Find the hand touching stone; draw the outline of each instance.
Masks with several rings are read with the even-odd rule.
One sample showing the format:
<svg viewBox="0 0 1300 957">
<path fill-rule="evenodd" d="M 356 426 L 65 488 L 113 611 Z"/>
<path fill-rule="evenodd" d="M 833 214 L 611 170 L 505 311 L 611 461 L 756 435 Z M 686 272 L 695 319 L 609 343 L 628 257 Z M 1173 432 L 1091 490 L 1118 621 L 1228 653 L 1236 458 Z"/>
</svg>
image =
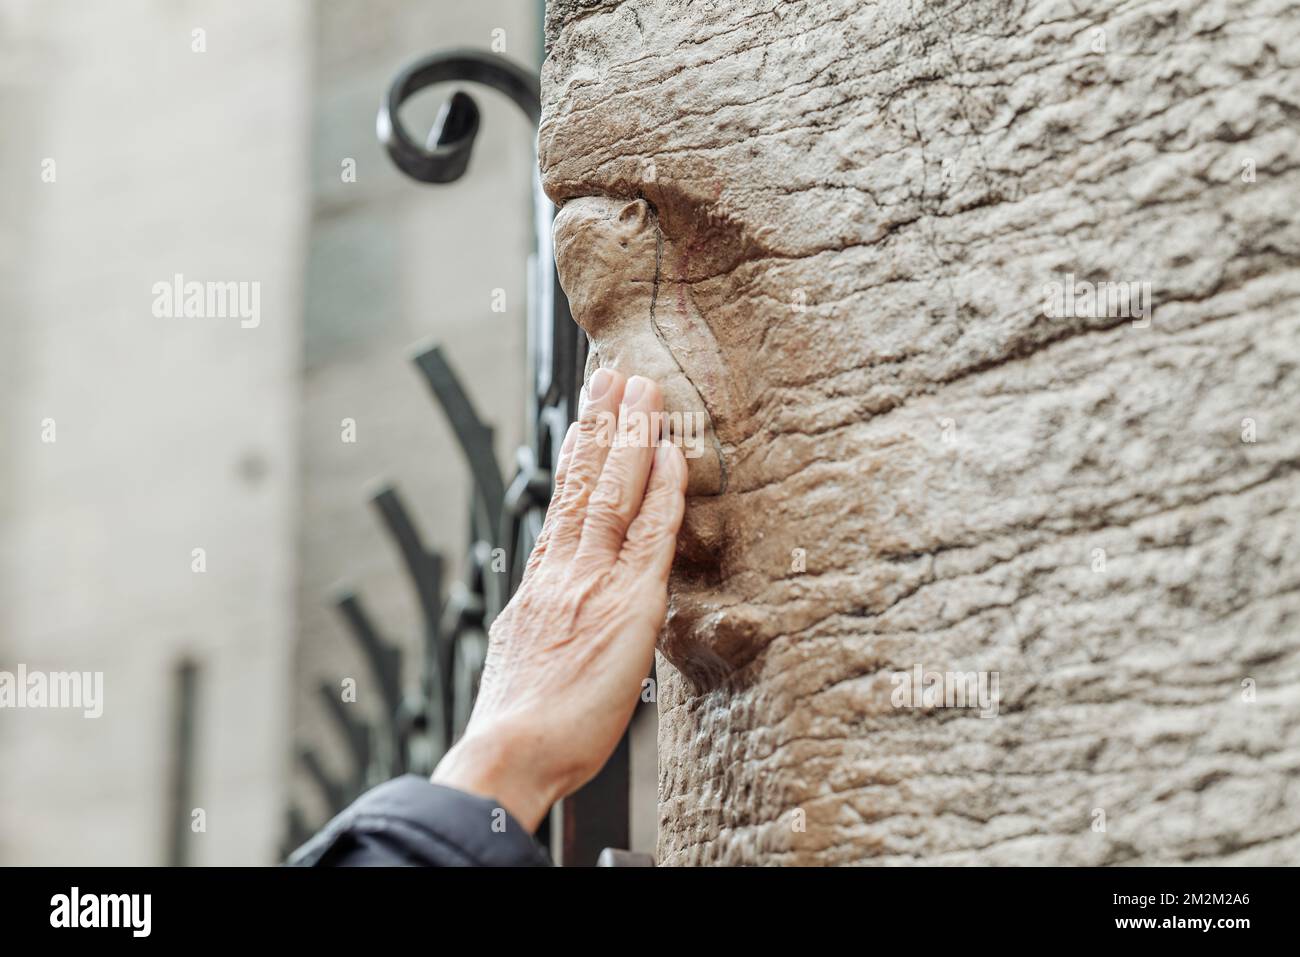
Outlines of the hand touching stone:
<svg viewBox="0 0 1300 957">
<path fill-rule="evenodd" d="M 613 751 L 631 717 L 653 657 L 654 643 L 666 613 L 668 576 L 684 511 L 687 470 L 681 451 L 669 442 L 657 443 L 663 400 L 656 382 L 602 368 L 593 374 L 579 420 L 568 431 L 557 464 L 554 496 L 519 590 L 491 627 L 488 656 L 476 704 L 464 735 L 437 766 L 432 781 L 497 800 L 529 830 L 535 829 L 551 804 L 593 778 Z"/>
</svg>

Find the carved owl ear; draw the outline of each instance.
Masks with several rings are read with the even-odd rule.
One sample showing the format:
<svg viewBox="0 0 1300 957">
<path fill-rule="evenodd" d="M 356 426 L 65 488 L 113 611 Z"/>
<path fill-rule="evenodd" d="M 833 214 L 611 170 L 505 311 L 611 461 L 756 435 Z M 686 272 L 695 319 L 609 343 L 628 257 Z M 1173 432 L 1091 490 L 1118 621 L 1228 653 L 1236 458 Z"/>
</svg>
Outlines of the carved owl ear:
<svg viewBox="0 0 1300 957">
<path fill-rule="evenodd" d="M 616 217 L 619 225 L 629 233 L 639 232 L 645 225 L 649 217 L 649 210 L 648 205 L 644 200 L 638 199 L 629 202 L 620 209 Z"/>
</svg>

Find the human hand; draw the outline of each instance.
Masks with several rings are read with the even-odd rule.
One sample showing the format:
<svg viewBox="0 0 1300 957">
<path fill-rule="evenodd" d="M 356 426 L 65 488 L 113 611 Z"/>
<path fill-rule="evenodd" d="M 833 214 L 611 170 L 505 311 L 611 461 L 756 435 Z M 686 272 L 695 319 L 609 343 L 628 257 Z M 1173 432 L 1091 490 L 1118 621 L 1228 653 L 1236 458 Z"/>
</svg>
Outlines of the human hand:
<svg viewBox="0 0 1300 957">
<path fill-rule="evenodd" d="M 567 433 L 557 464 L 553 499 L 518 591 L 491 627 L 487 659 L 476 702 L 464 735 L 436 767 L 432 781 L 497 800 L 525 827 L 534 831 L 551 804 L 593 778 L 614 750 L 636 706 L 667 606 L 667 582 L 684 510 L 687 470 L 681 450 L 667 440 L 656 446 L 663 397 L 655 381 L 635 375 L 628 381 L 615 370 L 599 369 L 592 377 L 580 416 Z"/>
</svg>

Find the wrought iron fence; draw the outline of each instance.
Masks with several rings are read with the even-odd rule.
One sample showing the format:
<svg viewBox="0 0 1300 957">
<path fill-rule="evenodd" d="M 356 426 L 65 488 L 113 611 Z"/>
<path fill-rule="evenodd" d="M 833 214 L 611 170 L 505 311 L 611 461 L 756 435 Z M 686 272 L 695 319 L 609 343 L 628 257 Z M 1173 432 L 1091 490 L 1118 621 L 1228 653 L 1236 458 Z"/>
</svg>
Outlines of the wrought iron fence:
<svg viewBox="0 0 1300 957">
<path fill-rule="evenodd" d="M 526 440 L 517 451 L 515 473 L 507 484 L 495 459 L 493 428 L 480 417 L 449 356 L 437 345 L 416 356 L 415 364 L 452 428 L 474 484 L 466 515 L 469 543 L 463 580 L 446 583 L 442 558 L 427 546 L 396 488 L 389 484 L 372 497 L 372 504 L 401 555 L 422 616 L 418 681 L 412 688 L 401 685 L 403 650 L 376 630 L 360 596 L 349 591 L 336 598 L 337 607 L 370 668 L 382 699 L 382 718 L 374 726 L 355 716 L 331 682 L 320 685 L 319 696 L 346 746 L 351 771 L 341 780 L 329 774 L 313 748 L 300 747 L 297 758 L 334 814 L 369 786 L 406 771 L 428 774 L 465 727 L 483 666 L 489 627 L 517 587 L 552 494 L 552 468 L 567 427 L 576 414 L 587 349 L 586 338 L 572 318 L 554 266 L 550 234 L 554 209 L 543 192 L 533 163 L 535 249 L 529 263 Z M 444 103 L 423 145 L 411 137 L 398 115 L 403 103 L 423 89 L 444 82 L 475 83 L 503 92 L 528 116 L 535 129 L 541 116 L 538 77 L 503 57 L 467 49 L 432 54 L 405 67 L 393 80 L 377 116 L 377 134 L 397 168 L 422 184 L 451 184 L 466 172 L 482 116 L 471 94 L 458 89 Z M 539 833 L 559 864 L 646 863 L 643 858 L 623 852 L 601 855 L 606 848 L 626 848 L 629 843 L 629 751 L 627 735 L 597 778 L 555 808 Z M 288 811 L 288 847 L 297 846 L 312 832 L 296 806 Z"/>
</svg>

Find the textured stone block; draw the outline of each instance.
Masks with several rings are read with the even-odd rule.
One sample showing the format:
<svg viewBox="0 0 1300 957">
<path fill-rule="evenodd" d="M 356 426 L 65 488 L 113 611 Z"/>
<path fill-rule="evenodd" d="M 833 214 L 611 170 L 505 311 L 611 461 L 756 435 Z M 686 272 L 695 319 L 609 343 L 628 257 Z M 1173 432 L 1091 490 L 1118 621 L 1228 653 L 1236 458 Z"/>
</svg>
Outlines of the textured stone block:
<svg viewBox="0 0 1300 957">
<path fill-rule="evenodd" d="M 560 270 L 601 359 L 632 371 L 671 359 L 687 382 L 673 401 L 706 411 L 717 457 L 694 480 L 661 650 L 659 855 L 662 863 L 1010 863 L 1295 862 L 1300 855 L 1300 474 L 1300 230 L 1294 208 L 1300 189 L 1300 20 L 1286 3 L 1103 2 L 815 3 L 560 0 L 550 4 L 540 154 L 547 191 L 578 210 L 639 208 L 656 247 L 653 269 L 639 253 L 620 260 L 614 226 L 560 233 Z M 924 672 L 999 676 L 997 717 L 968 708 L 897 706 L 898 674 Z M 614 279 L 581 268 L 593 248 L 609 253 Z M 1151 307 L 1135 316 L 1114 293 L 1127 285 Z M 597 323 L 591 302 L 622 302 Z M 650 322 L 663 347 L 635 331 Z"/>
</svg>

